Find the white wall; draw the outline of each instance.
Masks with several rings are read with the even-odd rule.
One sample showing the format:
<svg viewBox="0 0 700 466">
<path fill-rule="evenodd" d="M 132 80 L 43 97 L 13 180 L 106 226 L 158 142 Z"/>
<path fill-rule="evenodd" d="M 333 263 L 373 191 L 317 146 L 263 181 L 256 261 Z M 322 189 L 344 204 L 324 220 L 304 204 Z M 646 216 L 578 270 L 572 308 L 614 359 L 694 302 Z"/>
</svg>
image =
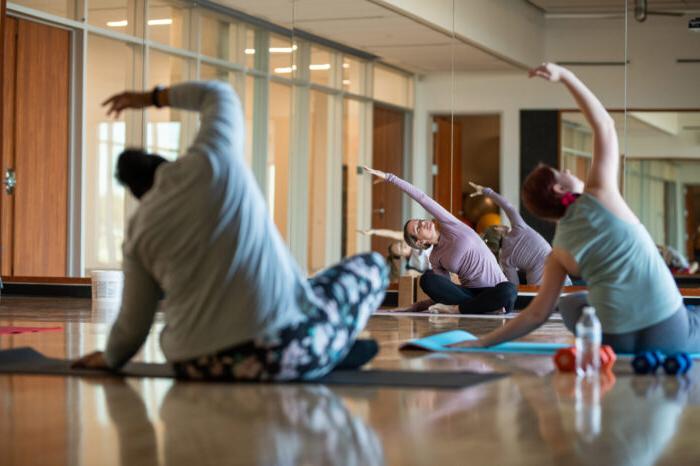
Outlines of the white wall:
<svg viewBox="0 0 700 466">
<path fill-rule="evenodd" d="M 529 80 L 524 73 L 462 73 L 454 75 L 454 93 L 450 92 L 453 85 L 451 73 L 437 73 L 424 76 L 417 80 L 414 135 L 413 182 L 430 193 L 431 188 L 430 165 L 432 136 L 430 132 L 431 114 L 448 113 L 453 109 L 456 114 L 501 113 L 501 192 L 514 204 L 519 205 L 520 136 L 519 111 L 523 109 L 575 109 L 575 103 L 563 86 L 538 80 Z M 700 58 L 700 34 L 687 32 L 687 19 L 650 17 L 645 23 L 639 24 L 631 20 L 628 24 L 629 77 L 628 103 L 636 109 L 700 109 L 700 64 L 676 64 L 676 58 Z M 624 61 L 625 23 L 623 19 L 590 19 L 564 20 L 547 20 L 546 59 L 561 61 Z M 583 80 L 608 108 L 623 109 L 625 102 L 625 66 L 576 66 L 571 68 Z M 413 205 L 411 215 L 423 215 L 419 208 Z"/>
</svg>

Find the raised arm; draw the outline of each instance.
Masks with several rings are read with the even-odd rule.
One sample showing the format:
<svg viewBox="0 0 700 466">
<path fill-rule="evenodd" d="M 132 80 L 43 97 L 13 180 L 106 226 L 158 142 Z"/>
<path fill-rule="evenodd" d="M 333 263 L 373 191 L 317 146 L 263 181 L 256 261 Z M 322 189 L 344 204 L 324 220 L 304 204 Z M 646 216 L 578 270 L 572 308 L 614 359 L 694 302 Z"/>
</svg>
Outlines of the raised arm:
<svg viewBox="0 0 700 466">
<path fill-rule="evenodd" d="M 488 187 L 484 187 L 471 182 L 468 183 L 475 189 L 474 193 L 470 194 L 470 197 L 474 197 L 479 195 L 483 195 L 491 199 L 503 210 L 510 221 L 511 227 L 519 226 L 520 227 L 527 226 L 520 214 L 508 200 L 492 189 Z"/>
<path fill-rule="evenodd" d="M 361 167 L 367 172 L 396 186 L 422 206 L 429 213 L 443 224 L 463 224 L 442 206 L 416 187 L 395 175 L 366 167 Z"/>
<path fill-rule="evenodd" d="M 191 152 L 214 154 L 224 157 L 230 157 L 232 153 L 243 154 L 244 132 L 243 116 L 239 100 L 229 85 L 216 81 L 202 81 L 200 82 L 187 82 L 164 89 L 157 88 L 152 91 L 142 92 L 128 91 L 112 96 L 102 104 L 108 107 L 108 114 L 118 116 L 125 109 L 138 109 L 151 106 L 164 107 L 169 106 L 174 108 L 200 112 L 200 129 L 190 149 Z"/>
<path fill-rule="evenodd" d="M 362 234 L 368 236 L 375 236 L 392 239 L 399 241 L 404 241 L 403 232 L 386 229 L 369 229 L 367 230 L 357 230 Z"/>
<path fill-rule="evenodd" d="M 546 63 L 530 71 L 530 76 L 538 76 L 553 82 L 562 82 L 573 96 L 579 108 L 592 128 L 594 136 L 593 158 L 586 185 L 586 191 L 592 191 L 600 190 L 607 191 L 619 191 L 618 181 L 619 167 L 618 139 L 613 119 L 599 100 L 572 72 L 565 68 L 551 63 Z"/>
</svg>

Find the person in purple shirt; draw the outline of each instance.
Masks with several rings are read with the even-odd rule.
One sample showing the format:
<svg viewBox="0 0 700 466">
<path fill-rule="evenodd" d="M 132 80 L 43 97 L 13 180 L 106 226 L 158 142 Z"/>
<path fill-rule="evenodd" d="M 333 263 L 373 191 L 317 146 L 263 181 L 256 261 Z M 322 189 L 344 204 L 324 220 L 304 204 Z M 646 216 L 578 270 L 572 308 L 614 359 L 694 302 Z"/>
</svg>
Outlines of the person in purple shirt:
<svg viewBox="0 0 700 466">
<path fill-rule="evenodd" d="M 365 171 L 396 186 L 417 202 L 437 220 L 409 219 L 404 226 L 404 239 L 414 249 L 426 249 L 433 246 L 430 258 L 432 269 L 421 276 L 419 283 L 424 292 L 434 301 L 446 305 L 457 306 L 461 314 L 483 313 L 502 310 L 509 312 L 513 309 L 517 294 L 516 286 L 509 282 L 501 270 L 495 257 L 477 233 L 424 193 L 409 183 L 394 175 L 369 168 L 363 167 Z M 458 275 L 460 285 L 453 283 L 448 276 L 450 272 Z"/>
<path fill-rule="evenodd" d="M 476 190 L 469 197 L 483 195 L 491 199 L 504 211 L 510 222 L 511 226 L 510 231 L 502 240 L 499 259 L 502 269 L 509 281 L 515 285 L 519 285 L 518 270 L 525 272 L 527 284 L 532 285 L 541 285 L 545 261 L 551 252 L 551 246 L 546 240 L 527 224 L 517 210 L 502 196 L 489 187 L 484 187 L 471 182 L 470 184 Z M 567 277 L 564 285 L 571 285 L 571 280 Z"/>
</svg>

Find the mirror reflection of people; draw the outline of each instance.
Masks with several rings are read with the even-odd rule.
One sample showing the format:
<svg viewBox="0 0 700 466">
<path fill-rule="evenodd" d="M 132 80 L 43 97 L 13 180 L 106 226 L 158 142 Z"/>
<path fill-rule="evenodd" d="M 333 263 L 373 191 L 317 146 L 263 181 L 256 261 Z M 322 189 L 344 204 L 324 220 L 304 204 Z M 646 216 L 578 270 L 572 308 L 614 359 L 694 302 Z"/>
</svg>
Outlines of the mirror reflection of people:
<svg viewBox="0 0 700 466">
<path fill-rule="evenodd" d="M 502 239 L 499 257 L 499 261 L 504 273 L 510 282 L 517 286 L 521 283 L 517 271 L 524 271 L 528 285 L 541 285 L 545 262 L 551 251 L 551 246 L 544 238 L 527 224 L 520 214 L 508 200 L 492 189 L 469 182 L 476 191 L 469 196 L 472 197 L 482 195 L 491 199 L 504 211 L 510 222 L 510 230 Z M 565 285 L 570 285 L 572 281 L 566 276 Z"/>
<path fill-rule="evenodd" d="M 664 261 L 673 274 L 691 274 L 696 272 L 698 268 L 698 263 L 694 262 L 690 263 L 678 250 L 670 246 L 658 244 L 656 245 Z"/>
<path fill-rule="evenodd" d="M 417 202 L 437 220 L 411 219 L 404 225 L 404 239 L 412 248 L 421 249 L 433 248 L 430 256 L 431 270 L 424 273 L 419 280 L 419 285 L 432 301 L 448 306 L 447 313 L 456 309 L 462 314 L 473 314 L 504 310 L 508 312 L 513 309 L 517 295 L 516 287 L 509 282 L 501 270 L 495 258 L 477 233 L 416 187 L 392 174 L 369 168 L 363 167 L 366 172 L 396 186 Z M 455 284 L 450 280 L 449 273 L 458 274 L 460 285 Z"/>
<path fill-rule="evenodd" d="M 592 304 L 600 320 L 603 334 L 602 342 L 618 352 L 633 353 L 645 350 L 660 350 L 667 353 L 700 351 L 700 312 L 686 308 L 673 277 L 661 258 L 651 237 L 626 203 L 618 187 L 619 167 L 618 141 L 614 121 L 594 94 L 570 71 L 558 65 L 547 63 L 530 71 L 530 76 L 563 83 L 574 98 L 594 132 L 594 146 L 592 162 L 586 184 L 566 170 L 561 172 L 552 167 L 540 165 L 524 180 L 523 201 L 528 210 L 540 218 L 558 223 L 552 251 L 545 265 L 543 281 L 538 294 L 528 307 L 502 327 L 473 341 L 461 343 L 456 346 L 490 346 L 524 336 L 541 326 L 557 306 L 567 328 L 573 332 L 584 307 Z M 587 283 L 589 292 L 575 293 L 558 299 L 567 274 L 582 277 Z"/>
<path fill-rule="evenodd" d="M 127 466 L 135 464 L 196 465 L 232 464 L 290 466 L 304 464 L 339 464 L 353 466 L 376 466 L 384 464 L 384 452 L 377 434 L 358 417 L 353 415 L 346 407 L 342 399 L 327 387 L 320 385 L 276 385 L 239 386 L 234 390 L 226 385 L 173 383 L 164 398 L 158 412 L 164 429 L 163 443 L 159 449 L 158 439 L 141 395 L 129 383 L 117 379 L 102 382 L 108 414 L 118 436 L 120 465 Z M 158 451 L 164 452 L 160 461 Z"/>
<path fill-rule="evenodd" d="M 357 230 L 362 234 L 368 236 L 375 236 L 394 240 L 388 247 L 387 261 L 390 268 L 390 281 L 396 281 L 403 274 L 417 276 L 430 269 L 429 257 L 432 247 L 425 249 L 416 249 L 409 246 L 403 239 L 403 234 L 399 231 L 384 229 L 368 229 L 366 230 Z"/>
<path fill-rule="evenodd" d="M 117 178 L 141 201 L 131 220 L 123 248 L 125 281 L 121 310 L 110 332 L 105 352 L 91 353 L 75 363 L 76 367 L 119 369 L 138 352 L 149 333 L 162 291 L 165 326 L 160 340 L 163 353 L 180 378 L 228 380 L 278 380 L 311 379 L 323 376 L 343 361 L 371 315 L 382 302 L 387 284 L 387 270 L 383 256 L 373 253 L 354 256 L 324 270 L 307 281 L 284 244 L 267 211 L 264 198 L 243 157 L 245 127 L 240 102 L 230 86 L 214 81 L 185 83 L 166 89 L 156 87 L 152 92 L 125 92 L 107 99 L 108 114 L 118 114 L 125 109 L 139 109 L 153 105 L 200 112 L 200 129 L 186 155 L 174 162 L 134 149 L 121 153 L 117 166 Z M 372 341 L 368 353 L 376 354 L 376 343 Z"/>
<path fill-rule="evenodd" d="M 342 399 L 325 385 L 302 385 L 239 387 L 235 389 L 212 385 L 204 392 L 197 385 L 175 383 L 166 395 L 160 409 L 160 416 L 164 424 L 165 438 L 164 448 L 165 464 L 186 464 L 197 465 L 216 464 L 273 465 L 277 466 L 318 465 L 378 466 L 384 464 L 384 452 L 377 434 L 358 416 L 354 416 L 347 408 Z"/>
</svg>

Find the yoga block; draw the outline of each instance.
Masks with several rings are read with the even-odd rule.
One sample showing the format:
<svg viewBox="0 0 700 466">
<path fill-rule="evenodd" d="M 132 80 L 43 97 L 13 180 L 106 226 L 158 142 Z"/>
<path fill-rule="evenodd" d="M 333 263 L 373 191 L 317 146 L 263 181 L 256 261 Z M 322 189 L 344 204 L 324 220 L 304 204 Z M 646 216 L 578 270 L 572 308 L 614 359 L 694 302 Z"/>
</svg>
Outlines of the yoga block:
<svg viewBox="0 0 700 466">
<path fill-rule="evenodd" d="M 416 295 L 417 281 L 414 276 L 407 275 L 403 275 L 399 277 L 399 282 L 398 307 L 403 308 L 411 306 L 416 300 Z"/>
</svg>

